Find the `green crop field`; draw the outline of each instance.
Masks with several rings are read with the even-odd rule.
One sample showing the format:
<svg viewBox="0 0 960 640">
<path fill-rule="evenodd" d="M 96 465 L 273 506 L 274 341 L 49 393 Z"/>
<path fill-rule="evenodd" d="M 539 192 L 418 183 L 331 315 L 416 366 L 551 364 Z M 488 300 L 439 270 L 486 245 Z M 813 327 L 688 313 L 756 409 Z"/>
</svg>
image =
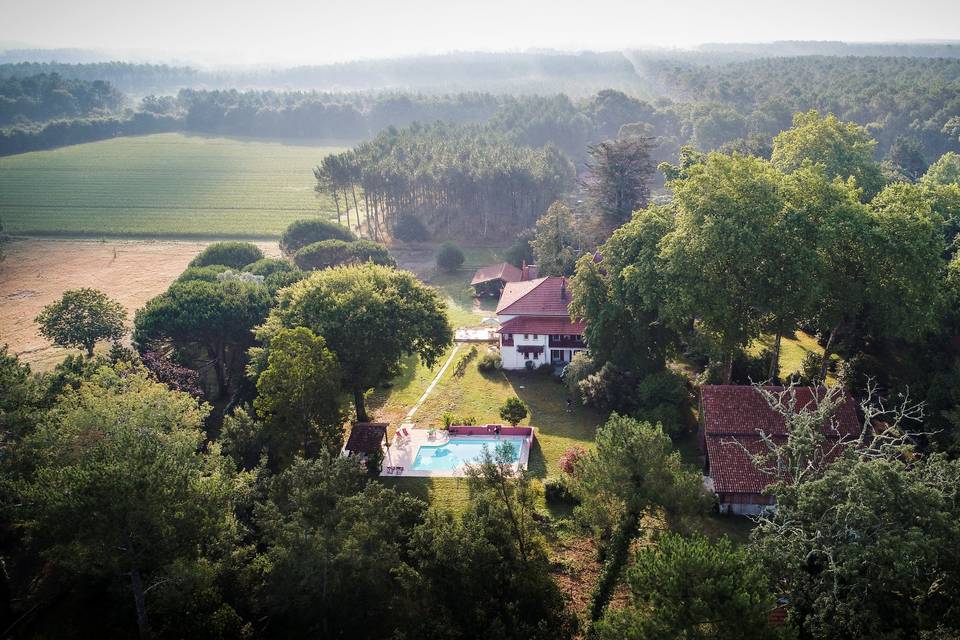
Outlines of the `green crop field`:
<svg viewBox="0 0 960 640">
<path fill-rule="evenodd" d="M 0 158 L 0 219 L 8 231 L 16 233 L 106 235 L 144 235 L 242 237 L 276 236 L 293 220 L 306 215 L 331 214 L 333 202 L 315 195 L 312 169 L 329 153 L 341 151 L 345 147 L 311 146 L 170 134 L 122 138 Z"/>
</svg>

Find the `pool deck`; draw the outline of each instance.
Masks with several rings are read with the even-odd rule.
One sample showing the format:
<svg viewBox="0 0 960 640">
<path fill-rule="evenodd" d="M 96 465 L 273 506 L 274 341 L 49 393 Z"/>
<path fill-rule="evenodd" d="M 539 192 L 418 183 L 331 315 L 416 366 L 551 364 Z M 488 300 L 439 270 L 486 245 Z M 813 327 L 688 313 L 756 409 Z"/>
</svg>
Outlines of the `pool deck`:
<svg viewBox="0 0 960 640">
<path fill-rule="evenodd" d="M 462 466 L 452 470 L 419 470 L 413 469 L 414 462 L 421 446 L 441 446 L 448 441 L 450 434 L 446 431 L 437 428 L 434 438 L 430 438 L 428 429 L 420 428 L 409 429 L 411 436 L 408 441 L 398 444 L 398 439 L 395 435 L 389 448 L 384 447 L 383 471 L 380 476 L 389 477 L 464 477 L 466 469 Z M 518 467 L 526 467 L 534 436 L 531 429 L 531 434 L 524 438 L 517 463 Z M 475 438 L 479 440 L 489 440 L 491 436 L 487 434 L 466 435 L 460 434 L 453 434 L 454 438 L 465 440 Z M 401 473 L 388 473 L 388 467 L 404 467 Z"/>
</svg>

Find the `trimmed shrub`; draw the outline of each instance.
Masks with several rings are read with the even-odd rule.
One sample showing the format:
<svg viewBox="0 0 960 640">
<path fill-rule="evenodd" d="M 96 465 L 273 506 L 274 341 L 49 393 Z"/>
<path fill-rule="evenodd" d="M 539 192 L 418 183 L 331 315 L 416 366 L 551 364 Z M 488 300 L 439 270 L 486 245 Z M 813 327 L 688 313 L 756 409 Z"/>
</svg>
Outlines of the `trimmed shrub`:
<svg viewBox="0 0 960 640">
<path fill-rule="evenodd" d="M 404 242 L 424 242 L 430 240 L 431 234 L 423 222 L 418 217 L 408 214 L 400 217 L 395 224 L 392 233 L 394 239 Z"/>
<path fill-rule="evenodd" d="M 226 242 L 216 242 L 207 247 L 190 262 L 189 267 L 201 267 L 213 265 L 223 265 L 238 270 L 248 265 L 263 259 L 264 255 L 261 249 L 252 243 L 244 242 L 230 241 Z"/>
<path fill-rule="evenodd" d="M 293 259 L 299 268 L 305 270 L 313 270 L 324 269 L 347 264 L 354 264 L 366 262 L 372 262 L 379 265 L 395 267 L 396 263 L 384 245 L 366 240 L 360 240 L 348 242 L 340 240 L 323 240 L 306 246 L 297 251 Z"/>
<path fill-rule="evenodd" d="M 274 258 L 264 258 L 243 267 L 243 271 L 266 277 L 278 273 L 290 272 L 298 270 L 295 266 L 287 260 Z"/>
<path fill-rule="evenodd" d="M 501 368 L 502 366 L 501 354 L 487 351 L 479 360 L 477 364 L 478 370 L 482 372 L 491 372 Z"/>
<path fill-rule="evenodd" d="M 450 242 L 445 242 L 439 249 L 436 255 L 436 263 L 438 268 L 447 272 L 453 272 L 459 269 L 464 262 L 465 258 L 463 253 L 459 247 L 455 244 Z"/>
<path fill-rule="evenodd" d="M 208 265 L 201 267 L 189 266 L 177 279 L 178 282 L 196 281 L 213 282 L 217 282 L 220 274 L 232 269 L 224 265 Z"/>
<path fill-rule="evenodd" d="M 544 483 L 544 496 L 547 503 L 557 505 L 575 505 L 579 503 L 579 500 L 572 491 L 567 481 L 561 477 L 554 477 L 547 479 Z"/>
<path fill-rule="evenodd" d="M 346 227 L 325 219 L 316 218 L 297 220 L 289 225 L 282 234 L 280 240 L 280 249 L 286 255 L 293 255 L 300 249 L 308 245 L 325 240 L 338 240 L 349 242 L 356 240 L 356 236 Z"/>
<path fill-rule="evenodd" d="M 276 272 L 265 277 L 264 284 L 272 296 L 275 296 L 277 292 L 281 289 L 291 285 L 305 278 L 306 274 L 298 269 L 287 272 Z"/>
<path fill-rule="evenodd" d="M 517 397 L 509 397 L 500 408 L 499 414 L 502 419 L 507 421 L 513 426 L 515 426 L 528 416 L 528 409 L 526 404 Z"/>
</svg>

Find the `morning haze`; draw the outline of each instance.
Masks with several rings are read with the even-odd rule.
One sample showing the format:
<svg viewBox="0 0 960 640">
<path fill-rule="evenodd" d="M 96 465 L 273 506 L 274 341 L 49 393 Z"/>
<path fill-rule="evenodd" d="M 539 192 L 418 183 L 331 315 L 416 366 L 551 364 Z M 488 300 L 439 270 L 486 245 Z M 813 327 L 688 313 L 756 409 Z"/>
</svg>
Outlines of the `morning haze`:
<svg viewBox="0 0 960 640">
<path fill-rule="evenodd" d="M 872 1 L 870 12 L 863 12 L 863 3 L 854 0 L 789 2 L 780 0 L 694 0 L 684 3 L 599 1 L 587 5 L 577 0 L 411 0 L 404 2 L 377 0 L 303 2 L 215 1 L 172 0 L 168 2 L 132 4 L 123 0 L 75 2 L 65 0 L 5 1 L 0 40 L 16 42 L 16 47 L 102 49 L 159 61 L 183 60 L 217 64 L 306 64 L 451 51 L 495 51 L 537 48 L 603 50 L 645 47 L 687 47 L 706 42 L 768 42 L 778 40 L 839 40 L 857 42 L 944 40 L 957 38 L 957 4 L 949 0 L 922 0 L 907 7 L 892 0 Z"/>
<path fill-rule="evenodd" d="M 960 628 L 960 3 L 945 0 L 891 1 L 362 0 L 258 1 L 0 0 L 0 639 L 271 640 L 956 640 Z"/>
</svg>

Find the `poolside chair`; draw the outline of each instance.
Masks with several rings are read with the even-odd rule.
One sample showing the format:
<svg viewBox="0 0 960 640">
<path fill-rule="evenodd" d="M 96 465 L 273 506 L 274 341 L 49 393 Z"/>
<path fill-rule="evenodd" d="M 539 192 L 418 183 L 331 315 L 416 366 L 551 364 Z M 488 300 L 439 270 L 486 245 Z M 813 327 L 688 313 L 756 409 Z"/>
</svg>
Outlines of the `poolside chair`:
<svg viewBox="0 0 960 640">
<path fill-rule="evenodd" d="M 402 427 L 398 429 L 395 435 L 395 442 L 398 448 L 402 448 L 411 441 L 411 435 L 406 427 Z"/>
</svg>

